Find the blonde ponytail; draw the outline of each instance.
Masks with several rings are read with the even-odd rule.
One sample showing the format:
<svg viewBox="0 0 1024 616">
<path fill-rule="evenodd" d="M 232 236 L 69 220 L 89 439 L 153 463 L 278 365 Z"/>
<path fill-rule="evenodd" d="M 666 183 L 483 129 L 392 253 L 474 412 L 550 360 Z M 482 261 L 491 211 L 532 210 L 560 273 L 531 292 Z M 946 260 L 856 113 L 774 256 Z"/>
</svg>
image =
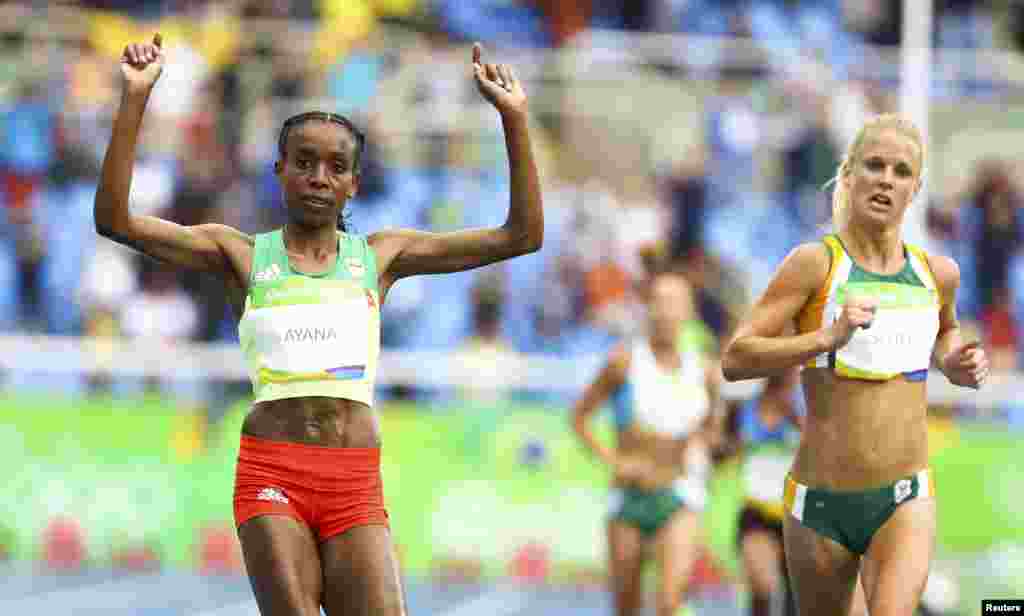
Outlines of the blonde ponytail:
<svg viewBox="0 0 1024 616">
<path fill-rule="evenodd" d="M 846 184 L 842 181 L 847 165 L 847 160 L 844 160 L 837 169 L 836 175 L 830 182 L 834 184 L 832 199 L 832 219 L 833 231 L 837 234 L 840 230 L 842 225 L 845 221 L 844 218 L 848 210 L 849 193 Z"/>
</svg>

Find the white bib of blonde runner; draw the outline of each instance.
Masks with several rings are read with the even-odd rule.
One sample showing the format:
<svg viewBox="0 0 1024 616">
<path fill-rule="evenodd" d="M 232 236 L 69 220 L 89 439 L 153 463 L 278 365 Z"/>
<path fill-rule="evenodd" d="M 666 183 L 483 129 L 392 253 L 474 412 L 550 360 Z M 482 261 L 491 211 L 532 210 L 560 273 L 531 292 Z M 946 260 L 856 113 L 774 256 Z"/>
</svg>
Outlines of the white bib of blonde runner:
<svg viewBox="0 0 1024 616">
<path fill-rule="evenodd" d="M 847 253 L 838 237 L 831 235 L 824 239 L 832 257 L 827 282 L 798 318 L 801 333 L 832 325 L 839 317 L 848 299 L 854 297 L 875 298 L 878 307 L 870 327 L 856 330 L 847 344 L 836 351 L 819 355 L 809 362 L 809 366 L 831 368 L 842 377 L 875 380 L 886 380 L 901 374 L 922 380 L 927 374 L 940 324 L 941 299 L 925 253 L 913 245 L 905 245 L 906 264 L 900 272 L 890 275 L 875 274 L 858 266 Z"/>
<path fill-rule="evenodd" d="M 836 304 L 828 306 L 830 323 L 838 319 L 846 299 L 851 296 L 874 297 L 880 302 L 870 328 L 856 330 L 848 343 L 835 353 L 835 369 L 845 376 L 865 378 L 888 378 L 895 375 L 929 369 L 934 344 L 939 330 L 939 304 L 937 293 L 932 289 L 887 283 L 847 283 L 838 290 Z"/>
</svg>

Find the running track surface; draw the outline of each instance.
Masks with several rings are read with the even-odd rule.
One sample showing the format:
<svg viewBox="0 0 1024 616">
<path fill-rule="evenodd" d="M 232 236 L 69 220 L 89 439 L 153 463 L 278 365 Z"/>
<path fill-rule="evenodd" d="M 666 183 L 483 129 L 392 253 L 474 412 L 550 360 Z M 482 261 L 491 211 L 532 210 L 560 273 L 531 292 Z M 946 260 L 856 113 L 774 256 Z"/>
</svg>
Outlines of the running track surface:
<svg viewBox="0 0 1024 616">
<path fill-rule="evenodd" d="M 191 573 L 171 571 L 132 575 L 104 570 L 67 574 L 42 574 L 22 566 L 0 566 L 0 614 L 41 616 L 259 616 L 248 581 L 242 576 L 199 576 Z M 605 592 L 567 588 L 555 589 L 509 585 L 440 584 L 423 581 L 405 580 L 409 616 L 609 616 L 612 612 L 609 598 Z M 740 613 L 736 606 L 721 602 L 704 602 L 692 605 L 699 616 L 724 616 Z"/>
</svg>

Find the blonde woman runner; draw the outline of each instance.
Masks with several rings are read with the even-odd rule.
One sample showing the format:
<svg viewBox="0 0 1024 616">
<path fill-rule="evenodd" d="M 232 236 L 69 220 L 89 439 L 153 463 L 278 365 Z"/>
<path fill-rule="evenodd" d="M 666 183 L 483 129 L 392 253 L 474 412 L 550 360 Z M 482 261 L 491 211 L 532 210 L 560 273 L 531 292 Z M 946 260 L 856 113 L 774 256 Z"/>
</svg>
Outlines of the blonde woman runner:
<svg viewBox="0 0 1024 616">
<path fill-rule="evenodd" d="M 988 374 L 988 360 L 977 342 L 964 342 L 954 309 L 960 270 L 948 257 L 930 255 L 902 240 L 901 229 L 906 211 L 920 187 L 925 153 L 919 131 L 908 121 L 896 115 L 882 115 L 864 124 L 839 167 L 833 201 L 835 233 L 792 250 L 724 352 L 723 371 L 727 381 L 773 376 L 801 364 L 807 411 L 802 440 L 784 486 L 784 543 L 788 572 L 801 616 L 847 614 L 859 572 L 871 616 L 911 616 L 917 608 L 928 577 L 936 529 L 935 485 L 928 466 L 926 377 L 933 364 L 955 385 L 979 388 Z M 788 324 L 796 325 L 796 335 L 783 335 Z"/>
</svg>

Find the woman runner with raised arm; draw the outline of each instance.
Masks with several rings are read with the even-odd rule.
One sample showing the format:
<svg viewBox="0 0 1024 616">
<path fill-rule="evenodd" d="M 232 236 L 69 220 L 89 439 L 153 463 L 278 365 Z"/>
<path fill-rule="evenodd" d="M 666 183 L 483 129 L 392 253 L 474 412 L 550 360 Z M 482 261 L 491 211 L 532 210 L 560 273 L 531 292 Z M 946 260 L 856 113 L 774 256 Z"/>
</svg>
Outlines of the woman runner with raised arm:
<svg viewBox="0 0 1024 616">
<path fill-rule="evenodd" d="M 526 94 L 509 66 L 480 63 L 480 45 L 474 45 L 470 69 L 481 94 L 498 110 L 504 127 L 511 178 L 511 206 L 504 226 L 439 234 L 405 229 L 382 231 L 366 237 L 346 233 L 341 217 L 346 202 L 358 193 L 363 136 L 350 121 L 334 113 L 308 112 L 288 119 L 281 130 L 276 173 L 282 188 L 289 221 L 281 230 L 250 236 L 218 223 L 185 227 L 155 217 L 132 215 L 128 203 L 136 146 L 146 104 L 165 62 L 159 34 L 149 43 L 127 45 L 120 61 L 124 87 L 95 202 L 95 221 L 98 233 L 170 264 L 220 275 L 240 317 L 239 334 L 254 388 L 254 404 L 243 425 L 234 496 L 235 518 L 249 576 L 260 611 L 266 616 L 317 616 L 322 606 L 328 616 L 399 615 L 406 612 L 384 501 L 379 468 L 381 440 L 372 400 L 380 340 L 379 307 L 391 286 L 402 277 L 467 270 L 538 250 L 543 240 L 542 200 L 528 132 Z"/>
<path fill-rule="evenodd" d="M 801 443 L 784 485 L 784 545 L 788 569 L 799 612 L 802 616 L 847 614 L 859 572 L 870 616 L 910 616 L 915 612 L 928 577 L 936 529 L 935 486 L 928 466 L 926 377 L 933 363 L 954 384 L 978 389 L 989 373 L 986 355 L 978 343 L 963 341 L 955 310 L 960 270 L 950 258 L 930 254 L 902 240 L 903 216 L 920 187 L 925 154 L 918 129 L 898 115 L 881 115 L 863 125 L 838 169 L 833 203 L 835 232 L 817 243 L 802 244 L 789 254 L 722 356 L 724 377 L 731 381 L 776 375 L 801 364 L 807 412 Z M 795 325 L 796 335 L 784 334 L 788 325 Z"/>
</svg>

